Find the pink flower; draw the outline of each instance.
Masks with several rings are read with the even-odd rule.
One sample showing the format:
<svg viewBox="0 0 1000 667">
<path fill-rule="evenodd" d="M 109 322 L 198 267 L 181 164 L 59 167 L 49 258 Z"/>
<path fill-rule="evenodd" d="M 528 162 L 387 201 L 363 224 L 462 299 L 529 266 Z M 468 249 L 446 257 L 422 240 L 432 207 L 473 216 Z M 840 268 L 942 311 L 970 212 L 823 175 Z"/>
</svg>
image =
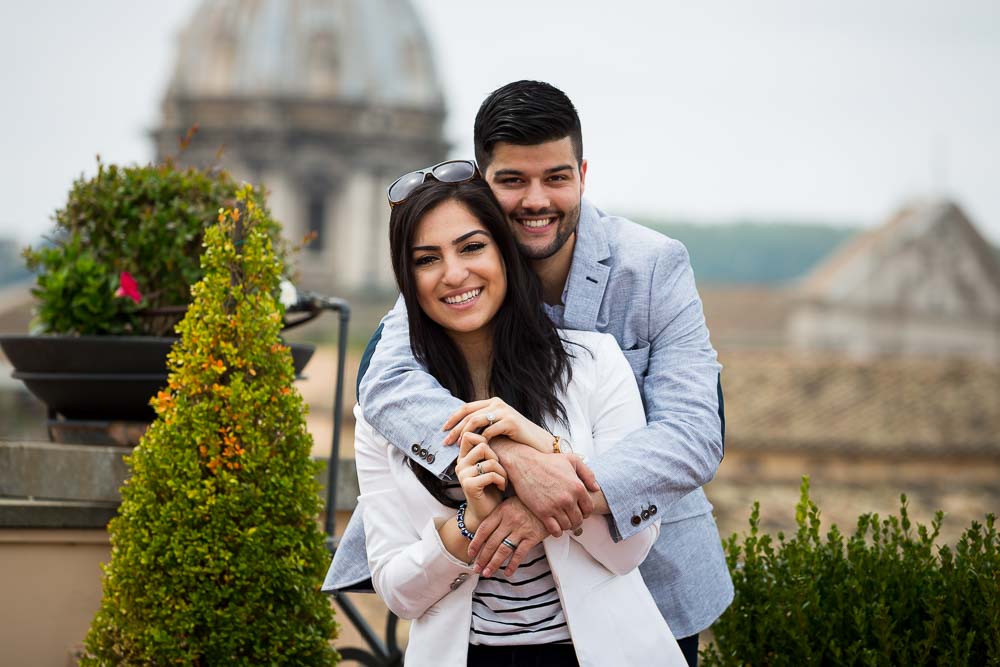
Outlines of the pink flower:
<svg viewBox="0 0 1000 667">
<path fill-rule="evenodd" d="M 138 305 L 142 298 L 135 280 L 127 271 L 120 272 L 120 285 L 115 294 L 116 297 L 126 297 L 132 299 L 134 303 Z"/>
</svg>

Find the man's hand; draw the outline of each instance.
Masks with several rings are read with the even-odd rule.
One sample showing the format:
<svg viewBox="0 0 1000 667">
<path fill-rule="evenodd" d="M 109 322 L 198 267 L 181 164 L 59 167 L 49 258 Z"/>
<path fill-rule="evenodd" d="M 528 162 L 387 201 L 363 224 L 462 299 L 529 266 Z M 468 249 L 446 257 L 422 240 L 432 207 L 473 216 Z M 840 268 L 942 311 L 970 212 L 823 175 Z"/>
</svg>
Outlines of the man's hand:
<svg viewBox="0 0 1000 667">
<path fill-rule="evenodd" d="M 541 522 L 533 515 L 516 496 L 503 501 L 486 519 L 481 522 L 468 549 L 469 557 L 476 559 L 476 571 L 480 571 L 483 577 L 488 577 L 498 570 L 506 559 L 511 558 L 503 573 L 509 577 L 514 573 L 528 551 L 547 537 L 547 533 Z M 513 550 L 503 543 L 504 538 L 517 545 L 517 549 Z"/>
<path fill-rule="evenodd" d="M 540 520 L 548 533 L 555 537 L 560 537 L 563 531 L 577 528 L 594 510 L 595 506 L 590 493 L 601 490 L 589 468 L 576 456 L 560 454 L 543 454 L 530 447 L 511 442 L 505 442 L 495 439 L 491 443 L 516 490 L 518 497 L 532 514 Z"/>
</svg>

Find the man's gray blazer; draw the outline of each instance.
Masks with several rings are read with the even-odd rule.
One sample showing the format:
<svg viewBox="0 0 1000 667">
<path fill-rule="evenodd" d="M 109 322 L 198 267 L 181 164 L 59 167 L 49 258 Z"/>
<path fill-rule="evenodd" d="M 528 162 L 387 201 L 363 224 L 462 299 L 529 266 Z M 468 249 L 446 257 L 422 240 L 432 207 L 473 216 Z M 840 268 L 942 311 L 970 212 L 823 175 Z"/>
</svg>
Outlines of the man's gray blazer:
<svg viewBox="0 0 1000 667">
<path fill-rule="evenodd" d="M 687 252 L 681 243 L 619 217 L 608 216 L 584 200 L 563 306 L 548 310 L 558 327 L 609 333 L 615 337 L 633 369 L 646 407 L 648 427 L 637 431 L 609 451 L 588 461 L 612 509 L 608 526 L 615 538 L 626 539 L 650 521 L 661 521 L 661 535 L 640 570 L 665 619 L 678 639 L 708 628 L 732 601 L 733 590 L 711 506 L 701 487 L 712 479 L 723 455 L 724 420 L 719 365 L 710 341 Z M 462 403 L 437 384 L 412 357 L 405 311 L 399 303 L 380 325 L 380 336 L 360 385 L 360 399 L 365 418 L 416 463 L 442 475 L 457 456 L 457 447 L 443 447 L 441 425 Z M 354 513 L 322 587 L 329 592 L 344 588 L 369 578 L 360 512 Z"/>
</svg>

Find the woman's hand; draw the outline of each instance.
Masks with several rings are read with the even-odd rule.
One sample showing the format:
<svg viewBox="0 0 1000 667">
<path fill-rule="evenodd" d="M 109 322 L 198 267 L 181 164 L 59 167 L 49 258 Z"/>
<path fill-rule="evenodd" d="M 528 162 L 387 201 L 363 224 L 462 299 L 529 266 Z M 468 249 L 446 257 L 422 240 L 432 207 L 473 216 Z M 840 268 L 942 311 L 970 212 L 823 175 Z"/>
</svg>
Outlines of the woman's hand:
<svg viewBox="0 0 1000 667">
<path fill-rule="evenodd" d="M 528 445 L 544 453 L 552 453 L 553 436 L 540 426 L 530 421 L 499 398 L 495 398 L 467 403 L 450 417 L 443 426 L 443 430 L 451 429 L 444 440 L 444 444 L 452 444 L 465 434 L 483 429 L 480 433 L 487 441 L 497 436 L 504 435 L 517 442 Z"/>
<path fill-rule="evenodd" d="M 476 433 L 468 432 L 462 435 L 460 441 L 460 451 L 456 464 L 456 472 L 467 501 L 465 520 L 468 530 L 474 532 L 481 521 L 491 513 L 502 501 L 502 493 L 507 487 L 507 475 L 496 454 L 489 446 L 485 437 Z"/>
</svg>

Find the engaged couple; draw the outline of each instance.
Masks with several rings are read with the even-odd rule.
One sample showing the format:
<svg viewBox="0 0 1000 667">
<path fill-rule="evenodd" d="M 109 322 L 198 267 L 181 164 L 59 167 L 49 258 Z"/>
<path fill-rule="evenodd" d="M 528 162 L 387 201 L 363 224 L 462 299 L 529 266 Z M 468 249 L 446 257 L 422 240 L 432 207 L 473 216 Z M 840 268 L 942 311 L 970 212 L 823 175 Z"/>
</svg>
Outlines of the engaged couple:
<svg viewBox="0 0 1000 667">
<path fill-rule="evenodd" d="M 475 161 L 454 160 L 403 175 L 389 187 L 391 260 L 401 297 L 373 335 L 360 370 L 355 447 L 360 499 L 328 573 L 323 590 L 334 592 L 368 580 L 393 613 L 411 620 L 406 665 L 696 665 L 699 636 L 731 603 L 733 591 L 711 507 L 701 487 L 712 479 L 723 456 L 724 418 L 719 363 L 710 341 L 687 252 L 680 243 L 619 217 L 610 216 L 583 199 L 587 172 L 579 114 L 565 94 L 545 82 L 519 81 L 496 90 L 482 103 L 474 124 Z"/>
</svg>

